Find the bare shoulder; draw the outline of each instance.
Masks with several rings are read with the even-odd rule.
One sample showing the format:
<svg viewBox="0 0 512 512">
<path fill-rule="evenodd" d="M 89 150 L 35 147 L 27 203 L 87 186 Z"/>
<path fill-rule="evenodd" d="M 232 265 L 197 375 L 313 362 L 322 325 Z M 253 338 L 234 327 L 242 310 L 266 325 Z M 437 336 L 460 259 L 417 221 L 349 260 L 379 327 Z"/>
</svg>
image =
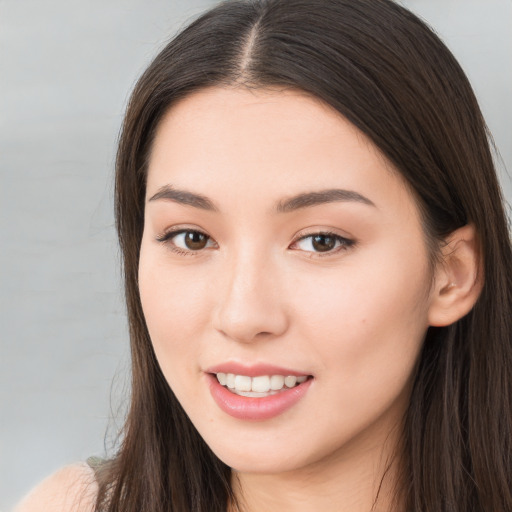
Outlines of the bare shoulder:
<svg viewBox="0 0 512 512">
<path fill-rule="evenodd" d="M 97 486 L 93 470 L 85 463 L 68 466 L 63 468 L 47 478 L 36 487 L 19 503 L 13 512 L 93 512 L 97 491 Z"/>
</svg>

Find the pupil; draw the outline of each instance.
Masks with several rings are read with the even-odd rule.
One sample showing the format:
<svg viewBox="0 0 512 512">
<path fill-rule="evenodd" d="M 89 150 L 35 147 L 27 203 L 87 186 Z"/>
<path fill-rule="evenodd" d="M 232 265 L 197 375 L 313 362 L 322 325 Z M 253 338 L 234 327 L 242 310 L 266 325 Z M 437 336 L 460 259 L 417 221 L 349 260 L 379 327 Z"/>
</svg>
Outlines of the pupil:
<svg viewBox="0 0 512 512">
<path fill-rule="evenodd" d="M 185 239 L 185 243 L 187 247 L 192 250 L 197 250 L 202 249 L 206 246 L 208 238 L 207 236 L 201 233 L 197 232 L 187 232 Z"/>
<path fill-rule="evenodd" d="M 317 235 L 313 237 L 312 244 L 315 250 L 320 252 L 324 252 L 334 249 L 336 241 L 334 237 L 327 235 Z"/>
</svg>

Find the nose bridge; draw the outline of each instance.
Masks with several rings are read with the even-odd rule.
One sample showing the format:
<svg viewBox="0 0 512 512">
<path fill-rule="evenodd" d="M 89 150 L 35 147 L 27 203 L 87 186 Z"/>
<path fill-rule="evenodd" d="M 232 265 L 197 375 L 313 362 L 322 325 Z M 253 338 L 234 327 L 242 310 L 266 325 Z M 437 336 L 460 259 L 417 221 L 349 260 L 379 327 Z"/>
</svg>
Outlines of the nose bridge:
<svg viewBox="0 0 512 512">
<path fill-rule="evenodd" d="M 234 340 L 246 342 L 255 339 L 258 335 L 275 336 L 282 334 L 286 329 L 287 321 L 282 299 L 279 294 L 279 270 L 274 258 L 254 243 L 242 244 L 226 259 L 223 275 L 220 279 L 222 283 L 216 317 L 216 328 L 226 336 Z"/>
</svg>

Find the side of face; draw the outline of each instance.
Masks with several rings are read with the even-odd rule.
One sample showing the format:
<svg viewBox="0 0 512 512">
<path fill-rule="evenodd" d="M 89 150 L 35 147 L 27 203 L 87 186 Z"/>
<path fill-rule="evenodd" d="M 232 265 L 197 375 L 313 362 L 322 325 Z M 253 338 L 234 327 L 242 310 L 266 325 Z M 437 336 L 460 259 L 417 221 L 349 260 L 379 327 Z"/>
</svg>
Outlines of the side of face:
<svg viewBox="0 0 512 512">
<path fill-rule="evenodd" d="M 432 276 L 420 217 L 415 201 L 400 177 L 366 137 L 331 108 L 300 92 L 212 88 L 194 93 L 173 106 L 161 122 L 154 143 L 148 171 L 144 232 L 140 255 L 139 281 L 142 306 L 155 352 L 168 383 L 203 438 L 222 461 L 239 471 L 276 473 L 330 463 L 382 445 L 404 415 L 414 369 L 432 313 Z M 308 388 L 292 406 L 269 418 L 245 419 L 225 412 L 211 394 L 212 374 L 219 368 L 266 368 L 272 366 L 308 377 Z"/>
</svg>

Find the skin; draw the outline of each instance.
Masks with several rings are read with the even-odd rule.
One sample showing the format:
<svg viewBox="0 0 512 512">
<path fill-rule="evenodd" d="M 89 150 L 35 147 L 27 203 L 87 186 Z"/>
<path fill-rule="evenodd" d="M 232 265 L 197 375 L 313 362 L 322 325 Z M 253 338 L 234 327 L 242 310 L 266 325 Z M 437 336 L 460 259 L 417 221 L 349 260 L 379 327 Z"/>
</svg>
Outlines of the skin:
<svg viewBox="0 0 512 512">
<path fill-rule="evenodd" d="M 62 468 L 35 487 L 15 508 L 13 512 L 46 512 L 50 511 L 61 512 L 94 512 L 97 487 L 94 474 L 90 467 L 82 463 Z"/>
<path fill-rule="evenodd" d="M 139 280 L 142 305 L 155 351 L 166 379 L 201 435 L 220 459 L 234 469 L 235 490 L 243 491 L 245 510 L 304 510 L 369 511 L 386 468 L 390 466 L 375 509 L 387 509 L 394 465 L 390 463 L 409 394 L 411 378 L 429 322 L 432 275 L 418 208 L 402 179 L 366 137 L 331 108 L 301 92 L 213 88 L 194 93 L 173 106 L 159 126 L 149 162 L 144 232 L 140 255 Z M 297 404 L 279 416 L 263 421 L 236 420 L 219 409 L 209 392 L 205 369 L 228 360 L 247 364 L 266 363 L 282 366 L 315 377 L 307 393 Z M 353 200 L 328 202 L 283 213 L 275 211 L 275 205 L 297 194 L 328 189 L 355 191 L 373 204 Z M 206 196 L 217 207 L 215 212 L 154 196 L 166 186 Z M 161 239 L 174 228 L 196 230 L 210 237 L 204 249 L 190 250 L 181 235 Z M 329 231 L 343 238 L 332 250 L 319 253 L 305 236 Z"/>
<path fill-rule="evenodd" d="M 401 511 L 392 497 L 397 472 L 401 422 L 408 403 L 414 370 L 428 325 L 445 327 L 470 312 L 483 287 L 483 272 L 474 226 L 462 226 L 443 241 L 432 268 L 416 202 L 398 173 L 367 138 L 330 107 L 300 92 L 213 88 L 194 93 L 173 106 L 159 126 L 149 163 L 144 233 L 140 253 L 139 284 L 144 313 L 157 358 L 170 385 L 202 436 L 219 458 L 233 468 L 233 489 L 241 508 L 231 507 L 230 512 L 311 512 Z M 311 385 L 300 401 L 280 415 L 261 421 L 238 420 L 221 411 L 210 394 L 206 369 L 225 362 L 278 365 L 312 377 Z M 61 469 L 34 489 L 18 506 L 15 512 L 92 512 L 98 489 L 91 469 L 83 463 Z M 319 204 L 283 209 L 291 196 L 334 189 L 350 191 Z M 204 232 L 203 245 L 187 246 L 183 235 L 170 235 L 174 229 Z M 331 238 L 315 245 L 311 235 L 327 232 Z M 176 189 L 202 196 L 199 203 L 181 192 L 176 198 Z M 203 208 L 209 202 L 214 210 Z"/>
</svg>

